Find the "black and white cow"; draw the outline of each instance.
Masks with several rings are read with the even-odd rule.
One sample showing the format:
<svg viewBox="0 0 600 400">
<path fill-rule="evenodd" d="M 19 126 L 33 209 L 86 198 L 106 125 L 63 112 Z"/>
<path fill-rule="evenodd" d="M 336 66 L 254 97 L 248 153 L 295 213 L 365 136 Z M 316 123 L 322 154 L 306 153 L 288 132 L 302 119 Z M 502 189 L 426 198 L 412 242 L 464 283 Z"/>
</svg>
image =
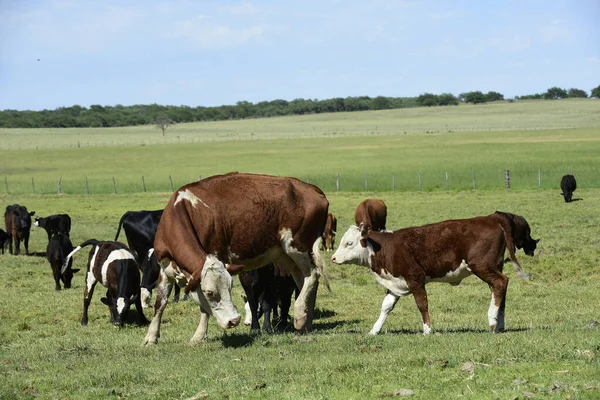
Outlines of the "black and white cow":
<svg viewBox="0 0 600 400">
<path fill-rule="evenodd" d="M 561 187 L 562 193 L 561 193 L 564 197 L 565 202 L 571 202 L 573 193 L 576 189 L 576 181 L 574 175 L 567 174 L 562 177 L 560 185 Z"/>
<path fill-rule="evenodd" d="M 0 248 L 1 254 L 4 254 L 6 245 L 8 244 L 10 239 L 10 235 L 4 231 L 5 230 L 0 229 Z"/>
<path fill-rule="evenodd" d="M 10 254 L 19 255 L 20 251 L 20 244 L 22 240 L 25 248 L 25 254 L 29 255 L 28 247 L 31 227 L 31 218 L 35 213 L 36 211 L 28 212 L 27 207 L 16 204 L 7 206 L 4 216 L 5 218 L 6 231 L 9 236 L 8 242 Z M 13 254 L 13 239 L 15 243 L 15 249 Z"/>
<path fill-rule="evenodd" d="M 64 265 L 67 255 L 73 250 L 73 246 L 69 238 L 69 236 L 63 233 L 56 233 L 51 238 L 47 247 L 46 256 L 50 264 L 55 282 L 55 290 L 59 291 L 61 288 L 60 281 L 62 280 L 65 289 L 71 288 L 72 275 L 80 270 L 78 269 L 72 269 L 72 258 L 67 264 L 65 271 L 61 274 L 63 263 Z"/>
<path fill-rule="evenodd" d="M 86 278 L 86 285 L 84 291 L 82 325 L 88 325 L 88 310 L 95 286 L 99 282 L 107 288 L 107 297 L 100 300 L 109 306 L 111 313 L 111 322 L 117 326 L 122 327 L 125 321 L 125 315 L 133 302 L 138 313 L 138 325 L 144 325 L 149 323 L 143 313 L 140 298 L 140 274 L 138 265 L 133 254 L 123 243 L 91 239 L 81 244 L 68 255 L 62 269 L 61 274 L 65 271 L 73 255 L 82 248 L 91 245 L 93 246 L 89 253 L 88 268 Z"/>
<path fill-rule="evenodd" d="M 49 242 L 51 238 L 55 233 L 62 233 L 68 236 L 70 234 L 71 226 L 71 217 L 67 214 L 56 214 L 45 217 L 41 217 L 35 218 L 34 225 L 43 229 L 46 230 L 48 237 Z"/>
</svg>

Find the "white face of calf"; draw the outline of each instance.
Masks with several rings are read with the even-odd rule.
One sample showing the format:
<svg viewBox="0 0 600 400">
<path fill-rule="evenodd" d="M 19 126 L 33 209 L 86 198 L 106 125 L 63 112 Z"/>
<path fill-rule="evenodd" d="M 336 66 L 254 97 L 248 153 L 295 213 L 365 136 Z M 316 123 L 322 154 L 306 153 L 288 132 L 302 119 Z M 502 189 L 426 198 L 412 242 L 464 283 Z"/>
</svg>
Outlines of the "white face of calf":
<svg viewBox="0 0 600 400">
<path fill-rule="evenodd" d="M 202 273 L 200 286 L 202 294 L 211 310 L 205 310 L 211 313 L 216 319 L 219 326 L 223 329 L 233 328 L 239 324 L 241 317 L 234 305 L 232 299 L 231 292 L 233 281 L 232 277 L 227 271 L 224 264 L 215 257 L 209 255 L 206 260 Z"/>
<path fill-rule="evenodd" d="M 373 253 L 372 247 L 368 243 L 366 239 L 366 231 L 361 232 L 360 228 L 356 226 L 351 226 L 343 236 L 341 240 L 338 248 L 332 256 L 332 262 L 338 264 L 352 264 L 370 267 L 371 261 L 371 257 Z"/>
</svg>

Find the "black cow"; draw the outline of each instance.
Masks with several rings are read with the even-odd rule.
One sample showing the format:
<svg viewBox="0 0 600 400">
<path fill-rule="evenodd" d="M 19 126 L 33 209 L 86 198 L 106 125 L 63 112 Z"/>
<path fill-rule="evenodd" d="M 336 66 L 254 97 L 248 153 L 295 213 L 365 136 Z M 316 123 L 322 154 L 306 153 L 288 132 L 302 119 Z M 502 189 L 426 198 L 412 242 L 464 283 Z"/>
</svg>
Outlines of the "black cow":
<svg viewBox="0 0 600 400">
<path fill-rule="evenodd" d="M 61 288 L 60 281 L 62 280 L 65 289 L 71 288 L 72 275 L 80 270 L 78 269 L 72 269 L 72 259 L 68 262 L 64 272 L 61 273 L 63 264 L 64 264 L 68 254 L 73 250 L 73 246 L 69 238 L 69 236 L 63 233 L 56 233 L 51 238 L 47 247 L 46 256 L 51 266 L 55 283 L 55 290 L 59 291 Z"/>
<path fill-rule="evenodd" d="M 509 223 L 510 229 L 510 233 L 514 246 L 518 249 L 523 249 L 526 255 L 534 256 L 534 252 L 540 239 L 534 240 L 530 234 L 531 231 L 528 223 L 524 217 L 510 213 L 498 211 L 491 215 L 492 217 L 503 218 Z"/>
<path fill-rule="evenodd" d="M 148 307 L 151 295 L 151 291 L 156 287 L 160 271 L 160 267 L 153 253 L 154 241 L 157 229 L 163 210 L 154 210 L 152 211 L 143 210 L 139 211 L 128 211 L 124 213 L 119 222 L 118 229 L 114 240 L 117 241 L 122 227 L 125 233 L 129 247 L 133 252 L 140 267 L 142 272 L 141 293 L 142 306 Z M 175 285 L 174 301 L 178 301 L 180 294 L 180 288 Z"/>
<path fill-rule="evenodd" d="M 31 225 L 31 218 L 35 213 L 36 211 L 28 212 L 27 207 L 16 204 L 14 204 L 7 207 L 4 215 L 5 219 L 6 230 L 9 237 L 8 241 L 10 254 L 19 255 L 20 251 L 20 242 L 23 241 L 25 249 L 25 254 L 29 255 L 28 247 Z M 13 254 L 13 239 L 15 243 L 15 250 Z"/>
<path fill-rule="evenodd" d="M 107 297 L 100 300 L 109 307 L 111 314 L 111 322 L 117 326 L 122 327 L 125 321 L 125 316 L 131 305 L 135 304 L 138 315 L 138 325 L 149 323 L 143 313 L 140 298 L 140 274 L 138 265 L 133 254 L 124 244 L 119 242 L 101 241 L 91 239 L 86 241 L 69 253 L 60 273 L 65 272 L 73 255 L 82 248 L 91 245 L 93 246 L 89 253 L 88 268 L 86 276 L 86 285 L 84 291 L 82 325 L 88 325 L 88 310 L 95 286 L 99 282 L 107 288 Z"/>
<path fill-rule="evenodd" d="M 576 181 L 574 175 L 567 174 L 562 177 L 560 185 L 565 202 L 571 202 L 573 193 L 576 189 Z"/>
<path fill-rule="evenodd" d="M 57 214 L 55 215 L 51 215 L 47 217 L 41 217 L 35 218 L 34 225 L 42 228 L 46 230 L 48 237 L 49 242 L 51 238 L 55 233 L 62 233 L 68 236 L 70 234 L 71 226 L 71 217 L 67 214 Z"/>
<path fill-rule="evenodd" d="M 273 263 L 268 265 L 251 271 L 244 271 L 239 274 L 239 278 L 246 295 L 246 312 L 248 313 L 244 322 L 245 325 L 251 325 L 251 332 L 256 333 L 260 332 L 259 322 L 261 309 L 263 316 L 263 330 L 267 332 L 272 332 L 271 317 L 271 311 L 273 314 L 273 323 L 277 329 L 282 331 L 287 329 L 288 325 L 289 309 L 291 305 L 291 297 L 294 292 L 298 293 L 298 289 L 292 276 L 281 276 L 277 274 Z M 276 309 L 279 305 L 280 312 Z"/>
<path fill-rule="evenodd" d="M 10 235 L 4 231 L 5 230 L 0 229 L 0 248 L 1 254 L 4 254 L 5 252 L 5 248 L 8 243 L 10 239 Z"/>
</svg>

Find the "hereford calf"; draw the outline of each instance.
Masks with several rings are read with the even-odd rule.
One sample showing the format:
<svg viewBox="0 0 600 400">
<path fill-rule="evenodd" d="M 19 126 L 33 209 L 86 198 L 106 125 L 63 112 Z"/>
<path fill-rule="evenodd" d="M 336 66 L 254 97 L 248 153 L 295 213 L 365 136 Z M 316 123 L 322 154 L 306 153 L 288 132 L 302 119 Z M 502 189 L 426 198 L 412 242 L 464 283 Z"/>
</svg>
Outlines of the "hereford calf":
<svg viewBox="0 0 600 400">
<path fill-rule="evenodd" d="M 119 327 L 123 326 L 126 314 L 133 302 L 138 313 L 138 325 L 150 323 L 143 314 L 140 297 L 140 272 L 134 256 L 128 248 L 120 242 L 102 241 L 91 239 L 81 244 L 68 255 L 64 264 L 62 273 L 66 269 L 71 258 L 80 249 L 89 245 L 94 246 L 90 249 L 86 282 L 84 291 L 82 325 L 88 325 L 88 310 L 95 286 L 99 282 L 107 288 L 107 298 L 103 298 L 102 302 L 108 305 L 111 311 L 111 322 Z"/>
<path fill-rule="evenodd" d="M 425 285 L 429 282 L 446 282 L 456 286 L 469 275 L 474 274 L 490 286 L 492 293 L 491 302 L 488 313 L 489 327 L 495 332 L 504 331 L 504 321 L 505 299 L 508 283 L 508 277 L 502 273 L 505 249 L 508 248 L 511 260 L 518 275 L 522 278 L 527 278 L 515 256 L 511 237 L 504 230 L 496 218 L 488 216 L 459 220 L 451 220 L 419 227 L 406 228 L 391 232 L 374 232 L 369 225 L 351 226 L 342 238 L 338 248 L 331 258 L 335 264 L 355 264 L 367 267 L 372 271 L 378 283 L 389 290 L 384 299 L 380 316 L 370 332 L 371 335 L 377 334 L 400 297 L 412 294 L 422 315 L 424 334 L 429 334 L 431 329 Z"/>
<path fill-rule="evenodd" d="M 60 281 L 62 280 L 65 289 L 71 288 L 72 275 L 80 270 L 78 269 L 71 269 L 72 259 L 68 263 L 65 272 L 61 273 L 63 264 L 65 263 L 67 255 L 74 249 L 68 235 L 61 233 L 56 233 L 51 238 L 47 247 L 46 256 L 50 264 L 55 282 L 55 290 L 59 291 L 61 288 Z"/>
<path fill-rule="evenodd" d="M 374 231 L 382 231 L 386 230 L 387 208 L 383 200 L 377 199 L 366 199 L 358 205 L 355 214 L 355 220 L 357 227 L 362 223 L 369 224 Z"/>
</svg>

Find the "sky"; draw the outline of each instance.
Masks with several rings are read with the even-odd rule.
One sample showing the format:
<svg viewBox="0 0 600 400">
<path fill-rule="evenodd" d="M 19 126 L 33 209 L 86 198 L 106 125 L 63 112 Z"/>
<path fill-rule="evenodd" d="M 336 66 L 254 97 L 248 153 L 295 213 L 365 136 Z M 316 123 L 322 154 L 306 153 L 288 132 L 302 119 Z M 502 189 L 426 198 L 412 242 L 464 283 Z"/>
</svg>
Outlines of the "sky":
<svg viewBox="0 0 600 400">
<path fill-rule="evenodd" d="M 501 92 L 506 98 L 546 91 L 550 87 L 583 89 L 589 94 L 600 82 L 600 0 L 367 0 L 267 0 L 263 1 L 121 0 L 82 1 L 0 0 L 0 109 L 37 110 L 71 106 L 148 104 L 206 106 L 298 98 L 323 99 L 352 96 L 376 96 L 413 97 L 425 93 Z"/>
</svg>

